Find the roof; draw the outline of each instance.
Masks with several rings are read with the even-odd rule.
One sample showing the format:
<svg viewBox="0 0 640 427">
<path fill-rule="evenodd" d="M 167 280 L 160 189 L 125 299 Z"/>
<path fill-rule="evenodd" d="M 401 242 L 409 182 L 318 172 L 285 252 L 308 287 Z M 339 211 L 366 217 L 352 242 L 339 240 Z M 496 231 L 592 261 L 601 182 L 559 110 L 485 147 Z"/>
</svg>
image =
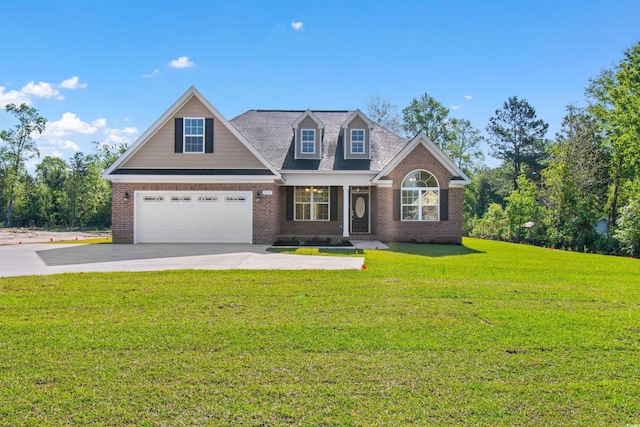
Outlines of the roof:
<svg viewBox="0 0 640 427">
<path fill-rule="evenodd" d="M 282 171 L 291 170 L 315 170 L 320 171 L 343 170 L 363 170 L 380 171 L 407 145 L 407 141 L 382 127 L 374 123 L 371 135 L 371 160 L 344 160 L 342 124 L 353 115 L 355 111 L 313 111 L 314 115 L 325 124 L 322 148 L 323 152 L 321 158 L 316 160 L 300 159 L 294 159 L 294 136 L 292 125 L 305 111 L 275 110 L 250 110 L 234 118 L 230 122 L 245 138 L 258 151 L 277 169 Z"/>
</svg>

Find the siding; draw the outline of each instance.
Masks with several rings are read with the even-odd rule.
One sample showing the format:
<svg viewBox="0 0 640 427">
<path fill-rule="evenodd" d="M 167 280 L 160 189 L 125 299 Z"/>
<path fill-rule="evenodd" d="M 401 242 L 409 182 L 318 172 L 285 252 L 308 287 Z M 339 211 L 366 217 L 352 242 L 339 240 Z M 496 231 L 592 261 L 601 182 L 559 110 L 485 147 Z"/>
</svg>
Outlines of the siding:
<svg viewBox="0 0 640 427">
<path fill-rule="evenodd" d="M 345 130 L 344 141 L 346 141 L 345 148 L 345 159 L 370 159 L 370 131 L 367 124 L 358 116 L 350 122 L 347 129 Z M 365 129 L 365 152 L 362 154 L 351 154 L 351 129 Z"/>
<path fill-rule="evenodd" d="M 244 169 L 246 168 L 263 169 L 266 167 L 220 122 L 214 119 L 214 154 L 174 153 L 174 119 L 184 117 L 212 117 L 211 113 L 197 98 L 193 97 L 185 106 L 152 136 L 122 167 L 127 168 L 236 168 Z"/>
<path fill-rule="evenodd" d="M 296 159 L 320 159 L 322 155 L 321 136 L 321 132 L 318 126 L 314 120 L 307 116 L 300 124 L 296 132 Z M 302 129 L 315 129 L 315 140 L 316 144 L 315 149 L 316 150 L 314 154 L 303 154 L 301 151 L 301 134 Z"/>
</svg>

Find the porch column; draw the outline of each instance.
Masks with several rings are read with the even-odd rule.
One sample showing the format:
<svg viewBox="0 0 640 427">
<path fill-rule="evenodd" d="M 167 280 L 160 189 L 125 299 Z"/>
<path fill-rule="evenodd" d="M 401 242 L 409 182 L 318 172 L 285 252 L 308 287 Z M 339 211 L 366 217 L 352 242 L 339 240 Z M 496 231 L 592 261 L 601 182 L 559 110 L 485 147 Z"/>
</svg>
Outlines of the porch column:
<svg viewBox="0 0 640 427">
<path fill-rule="evenodd" d="M 349 185 L 343 185 L 343 237 L 349 237 L 349 222 L 350 218 L 349 199 Z"/>
</svg>

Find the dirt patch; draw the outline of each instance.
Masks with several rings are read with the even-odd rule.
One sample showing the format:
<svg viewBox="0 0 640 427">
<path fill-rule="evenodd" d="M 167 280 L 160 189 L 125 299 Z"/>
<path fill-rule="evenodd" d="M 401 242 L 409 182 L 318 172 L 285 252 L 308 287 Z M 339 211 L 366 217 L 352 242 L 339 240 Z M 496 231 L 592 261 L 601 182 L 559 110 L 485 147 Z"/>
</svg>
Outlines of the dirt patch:
<svg viewBox="0 0 640 427">
<path fill-rule="evenodd" d="M 19 228 L 0 228 L 0 245 L 22 244 L 66 241 L 73 240 L 81 240 L 111 237 L 111 231 L 53 231 Z"/>
</svg>

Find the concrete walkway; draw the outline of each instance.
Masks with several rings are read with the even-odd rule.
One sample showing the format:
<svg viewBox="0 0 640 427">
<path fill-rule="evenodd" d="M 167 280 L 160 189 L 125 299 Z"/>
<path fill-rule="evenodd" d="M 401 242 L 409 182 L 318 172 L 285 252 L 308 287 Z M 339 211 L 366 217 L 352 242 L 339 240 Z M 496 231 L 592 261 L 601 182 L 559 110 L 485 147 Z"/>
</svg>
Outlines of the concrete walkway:
<svg viewBox="0 0 640 427">
<path fill-rule="evenodd" d="M 268 245 L 230 244 L 148 244 L 128 245 L 96 244 L 24 244 L 0 246 L 0 277 L 31 275 L 41 275 L 65 273 L 130 271 L 149 271 L 187 269 L 220 270 L 225 269 L 321 270 L 360 269 L 364 262 L 364 258 L 356 257 L 317 256 L 284 254 L 267 252 Z"/>
</svg>

